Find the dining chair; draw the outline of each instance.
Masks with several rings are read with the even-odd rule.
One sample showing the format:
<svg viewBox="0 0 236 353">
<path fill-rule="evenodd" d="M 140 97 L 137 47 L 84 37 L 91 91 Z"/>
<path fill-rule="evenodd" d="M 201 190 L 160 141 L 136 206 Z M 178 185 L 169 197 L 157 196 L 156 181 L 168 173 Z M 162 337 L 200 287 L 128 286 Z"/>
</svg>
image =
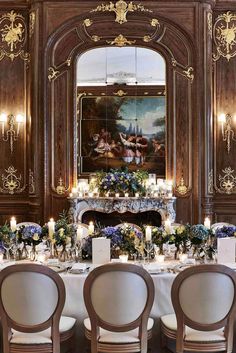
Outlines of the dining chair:
<svg viewBox="0 0 236 353">
<path fill-rule="evenodd" d="M 154 286 L 153 281 L 149 273 L 138 265 L 119 263 L 111 263 L 95 268 L 88 276 L 85 281 L 84 288 L 84 299 L 89 318 L 84 319 L 85 333 L 86 338 L 91 341 L 91 353 L 103 352 L 112 353 L 136 352 L 147 353 L 147 341 L 151 338 L 153 325 L 154 321 L 149 316 L 154 300 Z"/>
<path fill-rule="evenodd" d="M 38 223 L 32 222 L 20 222 L 22 223 L 18 223 L 16 226 L 18 230 L 21 226 L 23 226 L 27 227 L 28 226 L 32 226 L 37 227 L 41 229 L 41 227 Z"/>
<path fill-rule="evenodd" d="M 211 225 L 211 228 L 214 233 L 217 229 L 225 227 L 234 227 L 234 225 L 226 222 L 217 222 L 219 223 L 215 223 Z"/>
<path fill-rule="evenodd" d="M 171 298 L 175 314 L 165 315 L 161 317 L 162 347 L 165 348 L 167 343 L 167 338 L 176 340 L 176 353 L 181 353 L 185 351 L 202 352 L 217 352 L 224 351 L 228 353 L 232 353 L 233 347 L 233 329 L 236 310 L 236 273 L 231 269 L 223 265 L 215 264 L 193 266 L 178 274 L 173 283 L 171 291 Z"/>
<path fill-rule="evenodd" d="M 35 353 L 39 352 L 48 353 L 60 353 L 60 345 L 69 353 L 73 353 L 75 318 L 69 317 L 61 316 L 65 301 L 65 287 L 63 281 L 59 275 L 51 269 L 41 265 L 35 264 L 20 264 L 7 267 L 0 272 L 0 313 L 3 330 L 3 353 Z"/>
</svg>

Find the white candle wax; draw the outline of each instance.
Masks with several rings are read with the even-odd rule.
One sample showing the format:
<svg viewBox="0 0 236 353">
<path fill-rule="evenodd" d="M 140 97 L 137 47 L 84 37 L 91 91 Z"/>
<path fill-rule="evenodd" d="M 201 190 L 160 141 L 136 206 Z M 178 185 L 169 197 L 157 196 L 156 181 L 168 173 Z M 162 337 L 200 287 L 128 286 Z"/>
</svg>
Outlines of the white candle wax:
<svg viewBox="0 0 236 353">
<path fill-rule="evenodd" d="M 119 196 L 119 193 L 115 193 L 115 197 L 118 198 L 119 198 L 120 194 Z"/>
<path fill-rule="evenodd" d="M 151 241 L 152 239 L 152 230 L 150 226 L 147 226 L 145 232 L 145 237 L 146 241 Z"/>
<path fill-rule="evenodd" d="M 170 219 L 166 219 L 166 221 L 164 223 L 164 227 L 167 234 L 171 234 L 173 229 L 172 228 Z"/>
<path fill-rule="evenodd" d="M 90 223 L 89 221 L 88 231 L 89 235 L 93 234 L 94 232 L 94 225 L 92 221 Z"/>
<path fill-rule="evenodd" d="M 52 217 L 48 223 L 48 229 L 49 237 L 52 241 L 53 237 L 53 236 L 55 232 L 55 223 L 53 218 Z"/>
<path fill-rule="evenodd" d="M 119 254 L 119 259 L 120 259 L 122 263 L 128 262 L 128 255 L 124 254 L 120 255 Z"/>
<path fill-rule="evenodd" d="M 127 199 L 129 197 L 129 193 L 126 193 L 124 194 Z"/>
<path fill-rule="evenodd" d="M 139 193 L 135 193 L 135 197 L 139 198 L 138 197 L 140 196 Z"/>
<path fill-rule="evenodd" d="M 76 195 L 77 193 L 77 189 L 78 188 L 74 187 L 72 189 L 72 195 Z"/>
<path fill-rule="evenodd" d="M 83 235 L 83 229 L 80 224 L 77 229 L 77 240 L 80 241 L 82 239 Z"/>
<path fill-rule="evenodd" d="M 159 254 L 161 255 L 156 255 L 156 257 L 155 257 L 157 262 L 161 262 L 160 263 L 164 262 L 165 259 L 165 255 Z"/>
<path fill-rule="evenodd" d="M 12 217 L 10 221 L 10 227 L 12 232 L 14 232 L 16 229 L 16 221 L 15 217 Z"/>
<path fill-rule="evenodd" d="M 204 221 L 204 226 L 209 229 L 210 229 L 211 225 L 211 222 L 209 217 L 206 217 Z"/>
</svg>

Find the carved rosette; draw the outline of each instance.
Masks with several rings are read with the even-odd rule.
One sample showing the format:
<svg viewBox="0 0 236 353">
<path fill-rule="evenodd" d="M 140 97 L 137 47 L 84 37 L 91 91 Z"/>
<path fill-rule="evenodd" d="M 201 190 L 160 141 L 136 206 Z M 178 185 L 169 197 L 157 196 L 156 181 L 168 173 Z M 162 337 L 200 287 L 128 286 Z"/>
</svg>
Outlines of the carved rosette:
<svg viewBox="0 0 236 353">
<path fill-rule="evenodd" d="M 5 57 L 9 57 L 12 61 L 19 56 L 22 60 L 29 61 L 29 54 L 24 51 L 25 46 L 27 38 L 27 28 L 26 23 L 24 17 L 20 14 L 15 13 L 13 10 L 8 13 L 4 14 L 0 17 L 0 61 Z"/>
<path fill-rule="evenodd" d="M 72 222 L 76 222 L 79 220 L 81 221 L 83 213 L 89 210 L 106 213 L 110 213 L 114 212 L 123 213 L 129 212 L 134 213 L 138 213 L 148 211 L 154 211 L 159 212 L 163 222 L 167 217 L 174 223 L 176 215 L 174 207 L 176 198 L 167 199 L 157 198 L 91 198 L 69 198 L 70 205 L 69 214 Z"/>
</svg>

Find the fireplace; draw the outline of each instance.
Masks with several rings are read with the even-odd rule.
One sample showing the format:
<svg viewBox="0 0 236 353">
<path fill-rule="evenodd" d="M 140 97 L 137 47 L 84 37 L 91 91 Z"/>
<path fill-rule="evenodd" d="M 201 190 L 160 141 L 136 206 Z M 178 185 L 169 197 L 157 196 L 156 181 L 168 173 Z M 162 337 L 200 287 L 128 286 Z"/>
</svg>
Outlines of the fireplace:
<svg viewBox="0 0 236 353">
<path fill-rule="evenodd" d="M 149 223 L 155 225 L 160 225 L 168 218 L 171 222 L 175 222 L 175 204 L 176 198 L 174 197 L 159 198 L 149 197 L 131 197 L 127 198 L 119 197 L 121 198 L 107 197 L 78 197 L 73 196 L 69 197 L 70 207 L 69 212 L 70 222 L 75 223 L 83 222 L 87 223 L 92 220 L 100 222 L 103 225 L 113 225 L 124 222 L 139 224 Z"/>
</svg>

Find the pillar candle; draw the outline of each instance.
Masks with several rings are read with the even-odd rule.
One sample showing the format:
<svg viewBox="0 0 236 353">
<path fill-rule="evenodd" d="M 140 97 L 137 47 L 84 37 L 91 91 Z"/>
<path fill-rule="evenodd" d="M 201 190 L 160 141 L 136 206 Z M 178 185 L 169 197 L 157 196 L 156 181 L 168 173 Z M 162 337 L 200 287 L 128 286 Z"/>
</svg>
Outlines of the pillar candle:
<svg viewBox="0 0 236 353">
<path fill-rule="evenodd" d="M 90 236 L 93 232 L 94 234 L 94 225 L 92 221 L 90 223 L 89 221 L 88 232 Z"/>
<path fill-rule="evenodd" d="M 206 217 L 204 220 L 204 226 L 209 229 L 210 229 L 211 225 L 211 222 L 209 217 Z"/>
<path fill-rule="evenodd" d="M 152 230 L 150 226 L 147 226 L 145 232 L 145 237 L 146 241 L 151 241 L 152 239 Z"/>
<path fill-rule="evenodd" d="M 48 223 L 48 229 L 49 237 L 52 241 L 53 237 L 53 236 L 55 232 L 55 223 L 53 218 L 52 217 Z"/>
<path fill-rule="evenodd" d="M 78 224 L 77 233 L 77 241 L 80 241 L 82 239 L 83 235 L 83 229 L 80 224 L 79 226 Z"/>
<path fill-rule="evenodd" d="M 12 232 L 14 232 L 16 229 L 16 221 L 15 217 L 12 217 L 10 221 L 10 227 Z"/>
</svg>

